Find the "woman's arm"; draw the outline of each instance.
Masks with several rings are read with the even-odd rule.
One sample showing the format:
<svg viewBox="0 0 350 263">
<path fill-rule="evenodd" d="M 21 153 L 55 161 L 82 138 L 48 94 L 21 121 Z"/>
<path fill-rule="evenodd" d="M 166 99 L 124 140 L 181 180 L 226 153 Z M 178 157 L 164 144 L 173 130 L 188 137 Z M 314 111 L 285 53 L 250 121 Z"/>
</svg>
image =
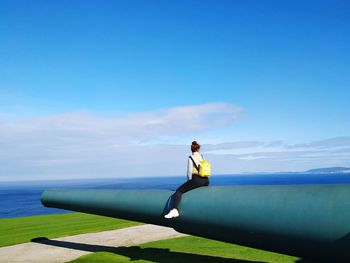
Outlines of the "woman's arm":
<svg viewBox="0 0 350 263">
<path fill-rule="evenodd" d="M 189 157 L 188 159 L 187 170 L 187 174 L 188 180 L 191 180 L 192 179 L 192 175 L 193 165 L 192 161 Z"/>
</svg>

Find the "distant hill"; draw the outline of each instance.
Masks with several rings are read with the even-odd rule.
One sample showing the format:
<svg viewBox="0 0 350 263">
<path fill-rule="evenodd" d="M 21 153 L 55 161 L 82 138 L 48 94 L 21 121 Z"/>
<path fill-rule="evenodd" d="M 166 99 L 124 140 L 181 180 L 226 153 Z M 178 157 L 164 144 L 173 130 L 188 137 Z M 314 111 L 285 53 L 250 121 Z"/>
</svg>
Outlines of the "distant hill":
<svg viewBox="0 0 350 263">
<path fill-rule="evenodd" d="M 350 173 L 350 168 L 346 167 L 330 167 L 326 168 L 322 168 L 312 169 L 305 172 L 307 173 Z"/>
</svg>

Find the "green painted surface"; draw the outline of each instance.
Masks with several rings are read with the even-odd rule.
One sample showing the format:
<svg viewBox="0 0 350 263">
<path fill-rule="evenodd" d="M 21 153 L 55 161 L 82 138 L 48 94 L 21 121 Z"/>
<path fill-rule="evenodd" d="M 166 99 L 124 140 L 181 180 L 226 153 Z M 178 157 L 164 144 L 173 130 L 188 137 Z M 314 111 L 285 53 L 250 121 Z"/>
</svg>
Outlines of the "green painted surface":
<svg viewBox="0 0 350 263">
<path fill-rule="evenodd" d="M 184 194 L 180 209 L 181 217 L 171 220 L 167 220 L 163 218 L 167 201 L 173 192 L 164 190 L 49 190 L 44 192 L 42 196 L 43 205 L 71 210 L 97 214 L 172 227 L 180 232 L 281 253 L 309 258 L 337 261 L 350 260 L 350 243 L 349 239 L 350 221 L 350 185 L 257 185 L 249 186 L 210 187 L 199 188 Z"/>
</svg>

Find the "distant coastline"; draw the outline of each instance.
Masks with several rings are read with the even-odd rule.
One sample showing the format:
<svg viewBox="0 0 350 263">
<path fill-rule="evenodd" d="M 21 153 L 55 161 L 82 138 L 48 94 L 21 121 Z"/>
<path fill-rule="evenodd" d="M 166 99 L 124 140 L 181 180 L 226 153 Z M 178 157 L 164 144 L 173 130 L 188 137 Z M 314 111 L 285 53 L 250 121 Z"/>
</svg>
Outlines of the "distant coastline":
<svg viewBox="0 0 350 263">
<path fill-rule="evenodd" d="M 343 173 L 350 173 L 350 168 L 346 167 L 329 167 L 327 168 L 322 168 L 312 169 L 305 172 L 308 173 L 316 173 L 321 174 L 338 173 L 336 174 Z"/>
<path fill-rule="evenodd" d="M 119 183 L 123 182 L 128 183 L 131 181 L 139 182 L 145 182 L 145 180 L 149 182 L 163 180 L 170 180 L 177 183 L 182 182 L 184 176 L 176 175 L 171 176 L 166 176 L 144 177 L 119 177 L 117 178 L 113 177 L 91 178 L 87 178 L 57 179 L 58 178 L 51 179 L 17 180 L 0 180 L 0 183 L 7 185 L 11 184 L 16 185 L 20 185 L 43 184 L 50 186 L 66 185 L 66 183 L 73 185 L 81 185 L 83 181 L 83 185 L 87 184 L 89 185 L 95 182 L 100 182 L 104 180 L 108 181 L 115 180 Z M 264 172 L 240 172 L 228 174 L 214 174 L 214 177 L 220 176 L 233 176 L 256 175 L 261 175 L 294 174 L 350 174 L 350 167 L 327 167 L 325 168 L 317 168 L 311 169 L 304 171 L 287 171 L 282 172 L 280 171 L 274 172 L 270 171 Z"/>
<path fill-rule="evenodd" d="M 327 167 L 325 168 L 316 168 L 304 171 L 299 171 L 279 172 L 260 172 L 252 173 L 246 172 L 248 173 L 241 173 L 244 174 L 258 174 L 262 175 L 277 174 L 350 174 L 350 168 L 348 167 Z"/>
</svg>

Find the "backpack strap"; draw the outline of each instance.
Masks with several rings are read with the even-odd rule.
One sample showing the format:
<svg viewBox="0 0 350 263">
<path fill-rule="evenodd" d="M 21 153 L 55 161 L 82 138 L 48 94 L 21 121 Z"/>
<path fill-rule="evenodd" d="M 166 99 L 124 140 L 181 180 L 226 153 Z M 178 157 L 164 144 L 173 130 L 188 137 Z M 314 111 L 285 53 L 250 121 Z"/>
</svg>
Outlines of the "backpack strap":
<svg viewBox="0 0 350 263">
<path fill-rule="evenodd" d="M 192 156 L 189 156 L 189 157 L 192 161 L 194 166 L 199 173 L 199 168 L 193 159 Z"/>
</svg>

